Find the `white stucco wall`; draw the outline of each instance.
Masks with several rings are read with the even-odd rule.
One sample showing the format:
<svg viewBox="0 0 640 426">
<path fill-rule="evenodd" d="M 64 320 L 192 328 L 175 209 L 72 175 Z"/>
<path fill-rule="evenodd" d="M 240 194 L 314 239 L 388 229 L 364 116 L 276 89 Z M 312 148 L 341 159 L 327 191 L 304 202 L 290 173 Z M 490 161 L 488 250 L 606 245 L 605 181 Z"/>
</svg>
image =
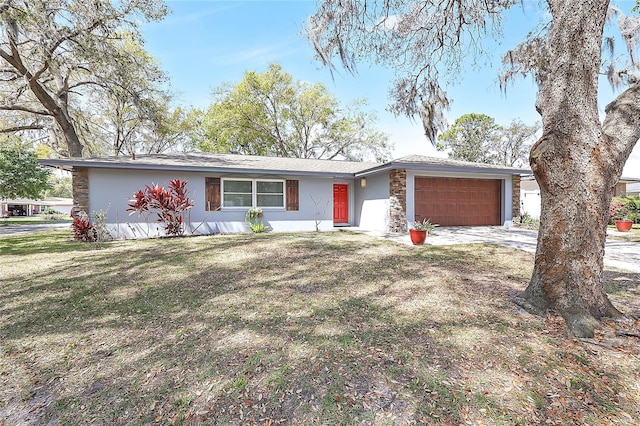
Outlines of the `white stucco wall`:
<svg viewBox="0 0 640 426">
<path fill-rule="evenodd" d="M 535 180 L 529 180 L 525 181 L 523 180 L 520 186 L 521 192 L 520 196 L 521 206 L 521 211 L 526 213 L 533 217 L 538 218 L 540 217 L 541 209 L 541 202 L 539 186 Z"/>
<path fill-rule="evenodd" d="M 361 188 L 361 179 L 356 179 L 354 184 L 355 190 L 355 212 L 355 216 L 354 225 L 366 230 L 384 232 L 388 232 L 389 220 L 389 173 L 385 172 L 377 175 L 366 176 L 366 188 Z"/>
<path fill-rule="evenodd" d="M 233 178 L 295 179 L 299 181 L 299 211 L 287 211 L 283 208 L 264 209 L 264 223 L 270 226 L 272 231 L 312 231 L 316 229 L 316 221 L 320 230 L 333 230 L 333 179 L 327 178 L 284 176 L 232 175 L 222 176 L 204 173 L 197 173 L 133 170 L 89 169 L 89 202 L 91 212 L 103 209 L 108 210 L 107 222 L 115 230 L 114 235 L 121 238 L 128 238 L 144 236 L 154 236 L 162 233 L 155 221 L 155 215 L 151 216 L 148 222 L 137 214 L 131 215 L 127 211 L 128 201 L 136 191 L 154 183 L 166 187 L 171 179 L 184 179 L 188 181 L 189 197 L 195 200 L 194 206 L 188 213 L 187 231 L 197 234 L 250 232 L 244 220 L 247 208 L 224 208 L 220 211 L 210 212 L 205 211 L 205 177 L 215 176 Z M 350 183 L 347 181 L 337 181 L 341 183 Z"/>
</svg>

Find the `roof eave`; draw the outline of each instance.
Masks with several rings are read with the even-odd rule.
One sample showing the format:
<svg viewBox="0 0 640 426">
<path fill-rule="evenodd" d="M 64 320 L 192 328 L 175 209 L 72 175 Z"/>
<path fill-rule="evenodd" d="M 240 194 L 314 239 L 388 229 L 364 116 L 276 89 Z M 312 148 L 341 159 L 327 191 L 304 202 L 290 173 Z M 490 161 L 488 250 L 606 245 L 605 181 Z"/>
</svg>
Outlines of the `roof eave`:
<svg viewBox="0 0 640 426">
<path fill-rule="evenodd" d="M 378 173 L 395 169 L 422 170 L 448 172 L 476 173 L 489 174 L 531 175 L 532 171 L 528 169 L 506 168 L 495 167 L 487 168 L 468 166 L 445 165 L 433 164 L 405 163 L 391 162 L 372 168 L 355 173 L 355 177 L 363 177 Z"/>
<path fill-rule="evenodd" d="M 144 163 L 140 162 L 135 164 L 129 163 L 97 162 L 91 161 L 91 162 L 67 160 L 39 160 L 42 165 L 59 168 L 70 171 L 75 167 L 110 169 L 149 170 L 162 170 L 171 171 L 194 172 L 219 173 L 231 173 L 265 175 L 280 175 L 303 176 L 324 177 L 354 179 L 354 173 L 344 172 L 328 172 L 300 171 L 280 169 L 267 170 L 265 169 L 240 168 L 211 167 L 174 165 L 163 165 Z"/>
</svg>

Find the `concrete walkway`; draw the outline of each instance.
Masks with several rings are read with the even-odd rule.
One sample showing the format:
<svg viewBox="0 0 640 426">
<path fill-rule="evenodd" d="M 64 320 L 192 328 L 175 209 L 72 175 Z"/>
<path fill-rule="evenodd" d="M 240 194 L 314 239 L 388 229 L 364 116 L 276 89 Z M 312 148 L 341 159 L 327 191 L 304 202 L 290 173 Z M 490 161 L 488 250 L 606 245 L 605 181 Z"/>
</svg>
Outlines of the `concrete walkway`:
<svg viewBox="0 0 640 426">
<path fill-rule="evenodd" d="M 522 250 L 532 253 L 536 251 L 538 231 L 519 228 L 507 228 L 496 226 L 487 226 L 485 227 L 448 227 L 436 228 L 427 238 L 424 245 L 448 245 L 482 243 L 488 243 Z M 605 265 L 619 269 L 640 273 L 640 243 L 629 242 L 607 239 L 605 247 Z M 387 234 L 367 232 L 370 234 L 403 244 L 412 245 L 408 234 Z"/>
</svg>

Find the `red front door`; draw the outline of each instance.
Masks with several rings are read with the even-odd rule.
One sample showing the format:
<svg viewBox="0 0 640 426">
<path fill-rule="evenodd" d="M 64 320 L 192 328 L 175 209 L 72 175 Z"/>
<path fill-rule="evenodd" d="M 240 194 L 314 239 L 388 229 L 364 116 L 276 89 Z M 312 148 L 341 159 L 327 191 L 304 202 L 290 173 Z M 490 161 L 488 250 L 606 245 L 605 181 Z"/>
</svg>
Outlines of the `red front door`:
<svg viewBox="0 0 640 426">
<path fill-rule="evenodd" d="M 348 223 L 348 184 L 334 184 L 333 205 L 333 216 L 334 224 L 341 224 Z"/>
</svg>

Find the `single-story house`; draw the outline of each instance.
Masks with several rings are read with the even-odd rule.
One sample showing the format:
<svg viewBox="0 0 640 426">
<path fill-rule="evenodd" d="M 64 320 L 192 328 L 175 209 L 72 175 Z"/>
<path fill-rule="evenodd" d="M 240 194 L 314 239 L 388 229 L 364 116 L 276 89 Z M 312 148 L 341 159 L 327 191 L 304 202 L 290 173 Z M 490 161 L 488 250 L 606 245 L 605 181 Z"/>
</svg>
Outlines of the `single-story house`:
<svg viewBox="0 0 640 426">
<path fill-rule="evenodd" d="M 130 157 L 59 159 L 40 160 L 42 164 L 70 171 L 73 179 L 74 209 L 88 212 L 107 210 L 107 221 L 120 237 L 149 233 L 149 221 L 127 212 L 128 203 L 135 192 L 153 183 L 166 186 L 171 179 L 188 180 L 189 196 L 196 202 L 189 212 L 187 232 L 202 234 L 246 231 L 245 212 L 254 206 L 264 210 L 264 222 L 275 231 L 326 230 L 342 226 L 351 226 L 380 232 L 405 232 L 412 221 L 427 218 L 441 226 L 490 225 L 510 225 L 520 214 L 520 176 L 532 173 L 529 169 L 473 163 L 421 156 L 407 156 L 383 164 L 332 160 L 304 159 L 225 154 L 194 153 L 184 154 L 137 155 Z"/>
<path fill-rule="evenodd" d="M 521 200 L 521 212 L 526 213 L 533 217 L 539 218 L 541 211 L 541 204 L 540 189 L 538 184 L 533 175 L 526 175 L 522 177 L 520 186 L 521 190 L 520 198 Z M 640 189 L 640 178 L 625 177 L 621 177 L 613 191 L 613 196 L 625 195 L 637 195 L 637 190 L 634 194 L 633 188 L 636 184 Z"/>
<path fill-rule="evenodd" d="M 73 200 L 69 198 L 48 197 L 42 200 L 24 199 L 0 199 L 0 210 L 3 217 L 16 216 L 31 216 L 43 212 L 48 207 L 63 214 L 70 215 L 73 205 Z"/>
</svg>

